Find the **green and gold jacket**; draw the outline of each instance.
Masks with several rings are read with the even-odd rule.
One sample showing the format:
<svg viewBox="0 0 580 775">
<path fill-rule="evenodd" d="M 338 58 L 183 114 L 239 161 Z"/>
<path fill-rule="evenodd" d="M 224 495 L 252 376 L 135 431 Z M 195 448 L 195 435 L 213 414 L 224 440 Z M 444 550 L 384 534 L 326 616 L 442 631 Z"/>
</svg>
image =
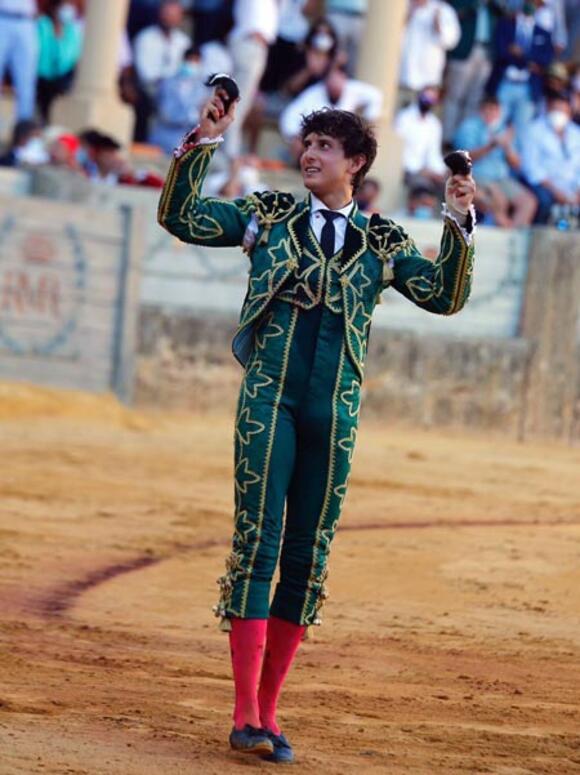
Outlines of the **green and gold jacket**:
<svg viewBox="0 0 580 775">
<path fill-rule="evenodd" d="M 201 196 L 200 191 L 216 144 L 199 144 L 173 161 L 160 198 L 158 220 L 161 226 L 184 242 L 210 246 L 244 246 L 250 258 L 249 283 L 233 345 L 234 354 L 244 365 L 252 350 L 254 328 L 276 296 L 306 309 L 322 303 L 335 313 L 343 316 L 347 350 L 358 373 L 362 377 L 372 313 L 382 291 L 390 285 L 420 307 L 436 314 L 450 315 L 461 310 L 469 296 L 473 266 L 473 244 L 469 245 L 462 230 L 452 218 L 445 217 L 440 250 L 435 262 L 423 257 L 413 241 L 402 228 L 389 219 L 378 216 L 366 217 L 354 205 L 348 220 L 343 249 L 327 261 L 310 227 L 310 199 L 296 201 L 291 194 L 279 192 L 262 192 L 232 201 Z M 294 283 L 285 283 L 294 272 Z"/>
</svg>

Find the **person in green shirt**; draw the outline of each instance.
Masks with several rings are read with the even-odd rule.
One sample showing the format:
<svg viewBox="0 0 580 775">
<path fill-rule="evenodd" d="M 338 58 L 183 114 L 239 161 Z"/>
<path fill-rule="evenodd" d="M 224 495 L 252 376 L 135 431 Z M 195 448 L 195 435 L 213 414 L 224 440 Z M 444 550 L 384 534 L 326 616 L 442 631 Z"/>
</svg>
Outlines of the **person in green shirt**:
<svg viewBox="0 0 580 775">
<path fill-rule="evenodd" d="M 52 103 L 57 97 L 66 93 L 72 86 L 75 68 L 81 56 L 83 38 L 81 29 L 74 15 L 74 8 L 63 0 L 50 0 L 47 4 L 45 13 L 38 18 L 39 59 L 38 63 L 37 102 L 40 114 L 44 123 L 49 122 Z"/>
<path fill-rule="evenodd" d="M 327 559 L 344 500 L 356 439 L 364 366 L 372 312 L 381 292 L 391 285 L 415 304 L 431 312 L 448 315 L 460 311 L 469 296 L 473 263 L 473 200 L 475 185 L 471 176 L 449 178 L 440 254 L 434 262 L 423 257 L 406 231 L 388 218 L 362 215 L 353 198 L 376 156 L 377 142 L 370 127 L 356 114 L 331 108 L 313 112 L 303 120 L 300 167 L 308 195 L 301 202 L 285 192 L 262 192 L 231 201 L 201 196 L 201 189 L 211 158 L 235 116 L 235 102 L 226 113 L 219 91 L 201 110 L 201 123 L 176 151 L 159 204 L 159 224 L 183 241 L 207 246 L 242 246 L 250 259 L 249 283 L 232 349 L 244 368 L 235 429 L 235 515 L 232 547 L 220 585 L 221 597 L 214 611 L 229 634 L 235 687 L 234 725 L 230 737 L 231 747 L 284 762 L 293 760 L 292 747 L 279 728 L 276 716 L 278 696 L 307 626 L 320 623 L 320 610 L 326 595 Z M 280 580 L 270 601 L 271 581 L 279 559 Z"/>
</svg>

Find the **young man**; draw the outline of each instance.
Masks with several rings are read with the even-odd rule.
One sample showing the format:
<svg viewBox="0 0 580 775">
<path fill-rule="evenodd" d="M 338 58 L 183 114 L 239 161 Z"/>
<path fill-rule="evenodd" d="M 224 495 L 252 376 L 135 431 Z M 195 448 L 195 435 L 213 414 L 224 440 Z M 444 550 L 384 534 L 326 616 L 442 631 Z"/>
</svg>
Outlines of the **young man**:
<svg viewBox="0 0 580 775">
<path fill-rule="evenodd" d="M 472 178 L 454 176 L 449 182 L 441 252 L 434 263 L 422 257 L 407 234 L 393 222 L 379 216 L 366 217 L 360 213 L 352 197 L 374 160 L 377 144 L 371 129 L 354 113 L 325 109 L 303 119 L 301 170 L 309 196 L 301 202 L 282 192 L 266 192 L 231 201 L 200 197 L 200 191 L 210 160 L 223 134 L 234 119 L 235 104 L 226 112 L 218 95 L 204 107 L 200 125 L 176 152 L 159 205 L 159 224 L 185 242 L 217 246 L 243 245 L 251 262 L 249 285 L 232 349 L 245 368 L 238 405 L 235 439 L 235 527 L 232 552 L 226 563 L 227 573 L 220 579 L 221 597 L 216 612 L 229 632 L 235 688 L 234 727 L 229 739 L 233 748 L 267 756 L 278 762 L 293 760 L 292 749 L 276 723 L 276 707 L 281 688 L 307 626 L 320 623 L 319 610 L 325 598 L 326 561 L 344 500 L 356 437 L 362 378 L 372 311 L 382 290 L 391 284 L 417 305 L 438 314 L 452 314 L 462 308 L 469 293 L 473 262 L 471 205 L 475 188 Z M 270 585 L 279 555 L 285 508 L 286 514 L 280 561 L 280 579 L 270 605 Z"/>
</svg>

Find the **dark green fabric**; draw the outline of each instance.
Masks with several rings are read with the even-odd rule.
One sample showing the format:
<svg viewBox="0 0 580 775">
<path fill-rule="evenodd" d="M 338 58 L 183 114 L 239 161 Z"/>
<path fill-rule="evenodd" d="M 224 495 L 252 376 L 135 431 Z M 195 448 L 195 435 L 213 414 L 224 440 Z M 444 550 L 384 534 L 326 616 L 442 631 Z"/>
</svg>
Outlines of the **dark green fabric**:
<svg viewBox="0 0 580 775">
<path fill-rule="evenodd" d="M 173 162 L 159 204 L 159 223 L 185 242 L 214 246 L 242 244 L 253 215 L 259 227 L 256 243 L 248 250 L 251 262 L 249 283 L 234 347 L 245 368 L 237 409 L 235 437 L 235 513 L 232 551 L 226 562 L 226 573 L 220 580 L 221 596 L 215 612 L 222 617 L 266 618 L 271 613 L 299 624 L 318 623 L 318 611 L 325 597 L 326 562 L 345 496 L 356 439 L 362 378 L 372 312 L 381 291 L 391 284 L 419 307 L 440 314 L 451 314 L 463 307 L 471 285 L 473 253 L 455 222 L 445 219 L 439 255 L 434 262 L 423 257 L 405 231 L 391 220 L 374 216 L 370 221 L 354 207 L 348 219 L 343 249 L 334 255 L 325 255 L 310 228 L 310 199 L 298 203 L 288 194 L 268 191 L 231 202 L 201 197 L 200 189 L 215 146 L 198 146 Z M 271 582 L 280 556 L 280 579 L 270 606 Z"/>
</svg>

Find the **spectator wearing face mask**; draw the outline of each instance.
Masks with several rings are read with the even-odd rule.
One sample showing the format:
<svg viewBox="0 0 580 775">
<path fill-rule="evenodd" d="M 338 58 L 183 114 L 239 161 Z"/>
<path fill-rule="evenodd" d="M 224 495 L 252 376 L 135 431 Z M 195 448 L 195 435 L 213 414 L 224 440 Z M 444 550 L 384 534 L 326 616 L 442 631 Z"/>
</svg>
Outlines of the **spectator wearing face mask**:
<svg viewBox="0 0 580 775">
<path fill-rule="evenodd" d="M 72 86 L 75 69 L 82 53 L 82 31 L 76 20 L 76 11 L 73 5 L 63 0 L 49 0 L 44 14 L 38 18 L 39 54 L 37 92 L 37 102 L 40 114 L 44 123 L 49 123 L 52 103 L 58 97 L 68 92 Z"/>
<path fill-rule="evenodd" d="M 204 82 L 205 81 L 202 63 L 199 51 L 192 47 L 185 52 L 181 67 L 175 75 L 161 82 L 155 102 L 156 114 L 151 131 L 150 142 L 161 147 L 166 154 L 170 154 L 180 143 L 185 133 L 199 122 L 200 108 L 209 95 L 209 91 Z"/>
<path fill-rule="evenodd" d="M 34 167 L 48 163 L 50 158 L 43 140 L 40 125 L 34 120 L 23 120 L 16 123 L 13 130 L 12 141 L 9 149 L 0 159 L 0 167 Z"/>
<path fill-rule="evenodd" d="M 544 74 L 554 57 L 554 50 L 551 33 L 538 25 L 534 15 L 543 0 L 526 0 L 521 11 L 514 17 L 504 17 L 499 20 L 496 28 L 495 39 L 496 58 L 487 91 L 499 99 L 504 119 L 509 123 L 513 123 L 516 131 L 516 140 L 519 144 L 541 98 Z"/>
<path fill-rule="evenodd" d="M 403 141 L 403 164 L 405 184 L 410 188 L 425 187 L 435 188 L 442 194 L 446 168 L 441 154 L 442 138 L 442 125 L 438 117 L 434 114 L 433 109 L 439 102 L 439 88 L 432 86 L 423 89 L 413 103 L 399 111 L 395 120 L 395 130 Z"/>
<path fill-rule="evenodd" d="M 280 60 L 287 62 L 281 71 L 277 65 L 274 69 L 267 67 L 251 112 L 246 121 L 249 148 L 252 153 L 256 152 L 260 135 L 265 121 L 268 119 L 277 123 L 279 116 L 286 107 L 296 96 L 309 87 L 319 82 L 328 72 L 336 57 L 338 44 L 338 39 L 335 31 L 326 19 L 319 19 L 309 29 L 303 44 L 297 49 L 297 57 L 271 55 L 277 44 L 270 50 L 269 65 Z M 285 80 L 281 80 L 282 71 L 285 75 Z"/>
<path fill-rule="evenodd" d="M 520 157 L 513 146 L 513 130 L 507 128 L 502 119 L 501 108 L 497 98 L 489 96 L 484 98 L 480 106 L 479 115 L 468 118 L 461 124 L 455 136 L 455 146 L 469 151 L 473 162 L 473 174 L 479 183 L 475 202 L 478 209 L 489 217 L 490 222 L 501 227 L 523 227 L 531 224 L 537 208 L 537 202 L 531 191 L 516 180 L 512 173 L 517 174 L 521 171 Z"/>
<path fill-rule="evenodd" d="M 279 127 L 282 135 L 290 145 L 292 155 L 297 159 L 302 151 L 302 144 L 300 140 L 300 129 L 303 116 L 326 107 L 359 113 L 369 122 L 376 121 L 380 116 L 382 105 L 382 95 L 379 89 L 365 82 L 348 78 L 343 65 L 335 61 L 324 79 L 301 92 L 286 108 L 280 117 Z"/>
<path fill-rule="evenodd" d="M 524 137 L 522 157 L 522 169 L 524 176 L 539 202 L 535 223 L 548 223 L 553 205 L 559 205 L 577 209 L 580 205 L 580 129 L 571 119 L 572 112 L 568 93 L 560 94 L 550 95 L 547 102 L 547 113 L 541 116 L 532 123 Z"/>
<path fill-rule="evenodd" d="M 377 179 L 370 177 L 366 177 L 358 191 L 356 193 L 354 198 L 361 212 L 370 214 L 379 212 L 378 207 L 378 202 L 381 191 L 381 185 Z"/>
</svg>

